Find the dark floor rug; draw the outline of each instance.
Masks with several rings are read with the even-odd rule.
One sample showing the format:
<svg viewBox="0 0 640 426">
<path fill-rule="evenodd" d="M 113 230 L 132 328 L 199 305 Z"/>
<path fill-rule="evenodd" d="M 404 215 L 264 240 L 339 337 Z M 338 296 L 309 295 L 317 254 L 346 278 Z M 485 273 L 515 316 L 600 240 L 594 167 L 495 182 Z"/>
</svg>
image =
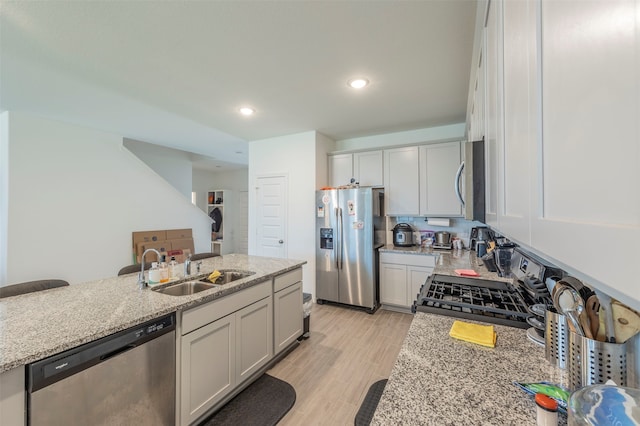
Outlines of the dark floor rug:
<svg viewBox="0 0 640 426">
<path fill-rule="evenodd" d="M 370 425 L 379 402 L 387 382 L 387 378 L 376 382 L 371 385 L 356 415 L 354 422 L 354 426 L 366 426 Z"/>
<path fill-rule="evenodd" d="M 264 373 L 260 378 L 250 385 L 230 401 L 217 412 L 202 422 L 199 426 L 237 425 L 250 426 L 272 426 L 277 424 L 294 405 L 296 398 L 295 389 L 288 383 Z"/>
</svg>

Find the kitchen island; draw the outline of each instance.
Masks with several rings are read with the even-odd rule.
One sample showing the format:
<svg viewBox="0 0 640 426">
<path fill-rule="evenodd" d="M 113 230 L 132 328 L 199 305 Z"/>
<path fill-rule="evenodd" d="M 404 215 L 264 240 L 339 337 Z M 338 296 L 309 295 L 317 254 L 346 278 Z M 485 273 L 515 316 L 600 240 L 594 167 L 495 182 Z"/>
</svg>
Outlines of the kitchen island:
<svg viewBox="0 0 640 426">
<path fill-rule="evenodd" d="M 406 337 L 372 421 L 372 425 L 409 424 L 420 425 L 536 425 L 536 409 L 532 397 L 514 385 L 513 381 L 526 382 L 547 381 L 569 387 L 566 372 L 550 365 L 544 358 L 544 348 L 530 341 L 523 329 L 491 324 L 497 333 L 495 349 L 455 339 L 448 335 L 455 318 L 434 314 L 417 312 Z M 435 273 L 453 275 L 455 269 L 475 269 L 481 278 L 505 281 L 511 281 L 488 271 L 475 256 L 475 251 L 443 251 L 436 262 Z M 481 322 L 465 320 L 463 321 L 487 325 Z M 432 250 L 416 249 L 424 253 Z"/>
<path fill-rule="evenodd" d="M 207 274 L 216 269 L 231 269 L 251 271 L 256 273 L 243 279 L 192 295 L 176 296 L 161 294 L 150 289 L 138 290 L 137 273 L 87 282 L 49 290 L 12 297 L 0 300 L 0 373 L 109 335 L 163 315 L 185 309 L 226 296 L 302 266 L 306 261 L 250 256 L 239 254 L 231 254 L 202 260 L 201 271 Z M 193 278 L 196 278 L 196 262 L 192 262 Z"/>
</svg>

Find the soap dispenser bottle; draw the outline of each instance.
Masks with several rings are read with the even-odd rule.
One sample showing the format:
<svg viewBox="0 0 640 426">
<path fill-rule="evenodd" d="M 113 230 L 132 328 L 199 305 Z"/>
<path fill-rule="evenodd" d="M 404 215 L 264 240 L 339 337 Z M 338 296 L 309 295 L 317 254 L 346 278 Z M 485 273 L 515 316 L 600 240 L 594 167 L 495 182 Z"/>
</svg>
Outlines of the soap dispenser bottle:
<svg viewBox="0 0 640 426">
<path fill-rule="evenodd" d="M 176 261 L 174 256 L 172 256 L 169 263 L 169 278 L 170 280 L 174 280 L 178 278 L 178 264 Z"/>
<path fill-rule="evenodd" d="M 148 284 L 151 286 L 159 284 L 161 279 L 161 275 L 160 270 L 158 267 L 158 262 L 152 262 L 152 266 L 149 270 L 149 275 Z"/>
</svg>

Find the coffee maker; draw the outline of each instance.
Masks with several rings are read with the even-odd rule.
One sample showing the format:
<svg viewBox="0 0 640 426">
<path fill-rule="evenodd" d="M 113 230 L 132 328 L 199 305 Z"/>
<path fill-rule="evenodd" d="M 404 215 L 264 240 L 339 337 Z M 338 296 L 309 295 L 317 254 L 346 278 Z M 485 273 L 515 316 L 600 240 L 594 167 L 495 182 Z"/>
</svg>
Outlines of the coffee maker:
<svg viewBox="0 0 640 426">
<path fill-rule="evenodd" d="M 493 240 L 493 232 L 487 227 L 472 227 L 470 234 L 470 250 L 476 250 L 478 240 L 479 241 L 484 241 L 487 245 L 490 240 Z"/>
</svg>

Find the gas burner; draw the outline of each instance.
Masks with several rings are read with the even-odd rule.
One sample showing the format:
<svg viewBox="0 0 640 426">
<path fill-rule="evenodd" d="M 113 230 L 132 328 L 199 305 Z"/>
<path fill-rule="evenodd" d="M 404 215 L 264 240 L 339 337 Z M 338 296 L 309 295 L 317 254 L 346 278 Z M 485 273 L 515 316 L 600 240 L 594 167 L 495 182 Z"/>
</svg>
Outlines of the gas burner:
<svg viewBox="0 0 640 426">
<path fill-rule="evenodd" d="M 417 300 L 414 304 L 413 311 L 427 312 L 523 328 L 529 328 L 526 319 L 530 314 L 527 302 L 514 286 L 505 282 L 455 276 L 437 275 L 431 275 L 422 288 Z"/>
</svg>

